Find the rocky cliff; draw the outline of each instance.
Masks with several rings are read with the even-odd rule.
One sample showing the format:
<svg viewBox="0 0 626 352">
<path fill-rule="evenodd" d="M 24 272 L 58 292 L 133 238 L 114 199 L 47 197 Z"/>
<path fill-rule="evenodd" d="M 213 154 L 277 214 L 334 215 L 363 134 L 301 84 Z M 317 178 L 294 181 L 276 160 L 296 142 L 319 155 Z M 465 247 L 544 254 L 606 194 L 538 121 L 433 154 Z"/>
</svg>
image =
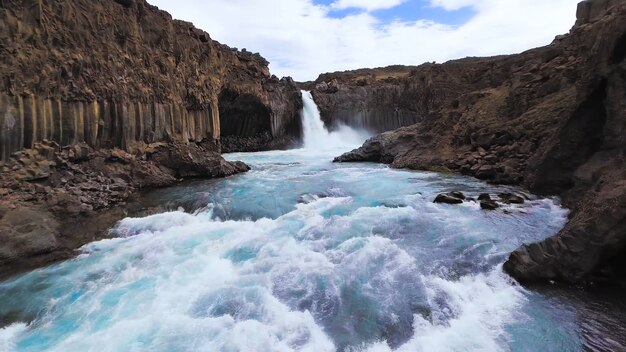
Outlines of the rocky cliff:
<svg viewBox="0 0 626 352">
<path fill-rule="evenodd" d="M 579 3 L 576 24 L 568 34 L 557 37 L 551 45 L 512 56 L 454 61 L 439 65 L 429 64 L 414 68 L 392 68 L 395 81 L 371 83 L 371 70 L 331 75 L 337 83 L 326 83 L 316 95 L 326 110 L 326 116 L 345 116 L 341 105 L 349 95 L 365 96 L 365 107 L 379 104 L 384 116 L 394 110 L 401 116 L 413 112 L 416 124 L 373 137 L 360 148 L 337 158 L 337 161 L 373 161 L 390 163 L 395 167 L 458 172 L 494 182 L 524 186 L 536 193 L 560 196 L 566 206 L 572 209 L 568 224 L 558 235 L 541 243 L 527 245 L 514 252 L 504 266 L 506 271 L 521 281 L 610 282 L 626 283 L 626 139 L 626 2 L 619 0 L 590 0 Z M 374 70 L 376 76 L 385 76 L 387 71 Z M 364 108 L 355 103 L 348 110 Z"/>
<path fill-rule="evenodd" d="M 221 158 L 220 150 L 256 150 L 296 143 L 299 139 L 301 98 L 295 83 L 289 77 L 281 80 L 269 73 L 268 62 L 259 55 L 230 48 L 212 40 L 208 34 L 186 22 L 173 20 L 169 14 L 141 0 L 2 0 L 0 4 L 0 239 L 0 274 L 14 272 L 15 266 L 28 266 L 65 256 L 78 246 L 95 238 L 76 233 L 95 233 L 110 226 L 113 216 L 94 228 L 76 230 L 78 224 L 99 224 L 94 215 L 124 203 L 136 189 L 170 185 L 185 177 L 221 177 L 248 170 L 242 163 L 230 163 Z"/>
<path fill-rule="evenodd" d="M 321 116 L 327 125 L 332 127 L 338 124 L 343 124 L 379 133 L 421 122 L 440 107 L 460 96 L 476 90 L 499 84 L 510 74 L 511 64 L 497 58 L 469 58 L 440 65 L 427 63 L 420 66 L 392 66 L 384 68 L 370 69 L 322 74 L 313 84 L 312 94 L 320 110 Z"/>
<path fill-rule="evenodd" d="M 297 89 L 290 79 L 279 80 L 269 74 L 266 61 L 259 55 L 233 49 L 211 40 L 208 34 L 183 21 L 172 20 L 171 16 L 142 0 L 74 0 L 70 1 L 6 0 L 0 6 L 0 37 L 2 41 L 0 67 L 0 156 L 6 161 L 11 153 L 45 139 L 65 145 L 84 142 L 94 147 L 117 147 L 129 150 L 138 144 L 175 140 L 187 142 L 218 141 L 221 135 L 232 135 L 242 131 L 246 135 L 267 134 L 276 137 L 297 133 L 299 124 Z M 249 120 L 242 119 L 238 109 L 246 109 L 255 104 L 261 107 L 246 111 Z M 258 125 L 249 126 L 251 120 Z"/>
</svg>

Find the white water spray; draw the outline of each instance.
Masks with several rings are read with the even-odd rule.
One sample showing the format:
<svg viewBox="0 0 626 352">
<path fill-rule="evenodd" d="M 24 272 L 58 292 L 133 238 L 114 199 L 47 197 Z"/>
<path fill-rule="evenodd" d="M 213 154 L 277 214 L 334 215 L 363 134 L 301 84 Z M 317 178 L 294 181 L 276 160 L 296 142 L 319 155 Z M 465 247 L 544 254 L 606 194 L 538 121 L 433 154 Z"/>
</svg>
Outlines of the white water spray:
<svg viewBox="0 0 626 352">
<path fill-rule="evenodd" d="M 303 107 L 302 116 L 304 139 L 304 148 L 320 150 L 335 149 L 350 147 L 356 147 L 362 144 L 369 136 L 365 131 L 361 131 L 342 125 L 335 131 L 329 132 L 325 127 L 320 115 L 319 109 L 314 101 L 310 92 L 302 90 Z"/>
</svg>

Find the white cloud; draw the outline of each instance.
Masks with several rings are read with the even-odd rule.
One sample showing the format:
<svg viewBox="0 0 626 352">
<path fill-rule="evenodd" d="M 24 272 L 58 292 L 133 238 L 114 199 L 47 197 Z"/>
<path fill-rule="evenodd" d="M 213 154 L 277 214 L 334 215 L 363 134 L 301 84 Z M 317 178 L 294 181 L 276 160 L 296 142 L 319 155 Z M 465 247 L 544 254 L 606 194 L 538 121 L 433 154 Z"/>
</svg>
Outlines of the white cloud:
<svg viewBox="0 0 626 352">
<path fill-rule="evenodd" d="M 457 10 L 466 7 L 472 7 L 487 1 L 473 0 L 431 0 L 430 2 L 432 6 L 441 7 L 449 11 L 453 10 Z"/>
<path fill-rule="evenodd" d="M 331 9 L 327 6 L 316 5 L 310 0 L 153 0 L 147 0 L 178 18 L 193 22 L 196 26 L 209 32 L 214 39 L 231 46 L 259 52 L 271 62 L 270 70 L 278 76 L 289 75 L 300 81 L 315 79 L 319 73 L 343 70 L 399 64 L 415 65 L 428 61 L 442 62 L 451 59 L 469 56 L 482 56 L 515 53 L 534 47 L 550 43 L 555 35 L 567 32 L 574 22 L 577 0 L 430 0 L 430 5 L 452 10 L 461 6 L 471 6 L 476 14 L 466 23 L 459 26 L 451 26 L 429 21 L 381 23 L 372 13 L 364 12 L 339 19 L 329 17 Z"/>
<path fill-rule="evenodd" d="M 406 0 L 336 0 L 331 6 L 331 8 L 340 10 L 344 9 L 355 8 L 363 9 L 369 11 L 392 8 L 402 4 Z"/>
</svg>

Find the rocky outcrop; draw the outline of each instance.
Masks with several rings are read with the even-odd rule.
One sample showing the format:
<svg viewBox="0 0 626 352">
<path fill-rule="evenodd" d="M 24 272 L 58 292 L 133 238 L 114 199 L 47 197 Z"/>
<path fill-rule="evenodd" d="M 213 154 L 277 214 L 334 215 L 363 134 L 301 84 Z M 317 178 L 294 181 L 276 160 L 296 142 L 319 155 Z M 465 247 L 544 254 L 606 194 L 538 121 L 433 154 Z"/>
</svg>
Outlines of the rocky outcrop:
<svg viewBox="0 0 626 352">
<path fill-rule="evenodd" d="M 337 158 L 336 161 L 368 160 L 390 163 L 395 167 L 459 172 L 493 182 L 525 186 L 535 193 L 559 195 L 566 206 L 572 209 L 569 222 L 558 235 L 543 242 L 525 246 L 514 252 L 504 266 L 506 271 L 521 281 L 554 280 L 568 282 L 626 282 L 626 164 L 624 158 L 626 150 L 626 43 L 626 1 L 590 0 L 579 4 L 577 23 L 568 34 L 557 37 L 551 45 L 517 55 L 485 59 L 470 59 L 406 70 L 406 77 L 390 88 L 390 96 L 415 83 L 415 77 L 422 75 L 433 91 L 442 91 L 436 77 L 430 80 L 431 72 L 448 72 L 448 79 L 460 88 L 435 95 L 440 97 L 419 113 L 419 123 L 373 137 L 360 148 Z M 479 61 L 483 63 L 487 79 L 474 74 Z M 356 83 L 349 88 L 354 91 L 361 89 Z"/>
<path fill-rule="evenodd" d="M 186 22 L 173 20 L 169 14 L 141 0 L 6 0 L 0 2 L 0 241 L 0 276 L 73 255 L 75 248 L 104 235 L 114 221 L 125 215 L 121 208 L 136 190 L 171 185 L 187 177 L 224 177 L 249 170 L 245 164 L 227 162 L 220 155 L 220 150 L 257 150 L 298 141 L 300 134 L 300 109 L 302 104 L 299 89 L 290 78 L 280 79 L 269 74 L 268 62 L 258 54 L 230 48 L 211 39 L 209 35 Z"/>
<path fill-rule="evenodd" d="M 0 271 L 0 277 L 44 264 L 54 260 L 69 258 L 74 254 L 74 249 L 105 235 L 114 222 L 125 216 L 124 206 L 138 189 L 169 186 L 177 183 L 184 177 L 224 177 L 249 170 L 248 166 L 239 162 L 226 162 L 218 153 L 209 151 L 199 144 L 185 144 L 177 142 L 145 145 L 143 150 L 137 150 L 132 154 L 120 149 L 95 149 L 84 143 L 61 148 L 56 142 L 46 141 L 35 144 L 33 148 L 17 152 L 0 170 Z"/>
<path fill-rule="evenodd" d="M 0 7 L 0 127 L 0 159 L 6 161 L 12 153 L 44 139 L 53 140 L 63 145 L 85 142 L 93 147 L 130 149 L 136 144 L 177 140 L 184 142 L 219 141 L 223 125 L 228 135 L 241 130 L 248 134 L 267 132 L 273 137 L 280 137 L 298 130 L 300 100 L 297 87 L 290 79 L 280 80 L 269 75 L 268 62 L 257 54 L 229 48 L 212 40 L 208 34 L 183 21 L 172 20 L 171 16 L 142 0 L 115 1 L 111 0 L 46 1 L 38 0 L 7 0 Z M 262 107 L 250 109 L 248 119 L 262 127 L 249 129 L 238 113 L 238 109 L 248 109 L 251 101 Z"/>
<path fill-rule="evenodd" d="M 316 80 L 312 94 L 320 110 L 321 117 L 329 127 L 342 124 L 379 133 L 425 121 L 429 115 L 445 104 L 449 104 L 459 97 L 470 92 L 501 84 L 510 74 L 512 67 L 523 58 L 511 57 L 507 59 L 497 58 L 469 58 L 450 62 L 444 65 L 427 63 L 420 66 L 392 66 L 384 68 L 370 69 L 323 74 Z"/>
<path fill-rule="evenodd" d="M 263 89 L 266 93 L 261 99 L 255 94 L 240 94 L 228 89 L 222 91 L 219 97 L 220 122 L 222 130 L 221 146 L 223 152 L 245 151 L 246 152 L 288 148 L 299 144 L 302 136 L 302 127 L 300 113 L 302 106 L 301 94 L 294 81 L 289 77 L 279 80 L 274 76 L 263 82 Z"/>
</svg>

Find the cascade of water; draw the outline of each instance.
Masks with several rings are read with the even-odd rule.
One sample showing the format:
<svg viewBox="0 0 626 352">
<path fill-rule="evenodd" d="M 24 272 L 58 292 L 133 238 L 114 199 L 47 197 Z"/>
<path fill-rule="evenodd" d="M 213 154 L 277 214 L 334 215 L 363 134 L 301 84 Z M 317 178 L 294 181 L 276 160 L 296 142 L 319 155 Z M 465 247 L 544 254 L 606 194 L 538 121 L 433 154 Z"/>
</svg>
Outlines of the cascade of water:
<svg viewBox="0 0 626 352">
<path fill-rule="evenodd" d="M 320 115 L 318 107 L 314 101 L 310 92 L 302 90 L 302 94 L 303 104 L 302 117 L 304 137 L 304 148 L 309 149 L 314 149 L 318 150 L 343 148 L 348 147 L 354 147 L 363 143 L 368 136 L 366 132 L 356 130 L 347 126 L 341 126 L 335 131 L 329 132 L 325 127 Z"/>
</svg>

